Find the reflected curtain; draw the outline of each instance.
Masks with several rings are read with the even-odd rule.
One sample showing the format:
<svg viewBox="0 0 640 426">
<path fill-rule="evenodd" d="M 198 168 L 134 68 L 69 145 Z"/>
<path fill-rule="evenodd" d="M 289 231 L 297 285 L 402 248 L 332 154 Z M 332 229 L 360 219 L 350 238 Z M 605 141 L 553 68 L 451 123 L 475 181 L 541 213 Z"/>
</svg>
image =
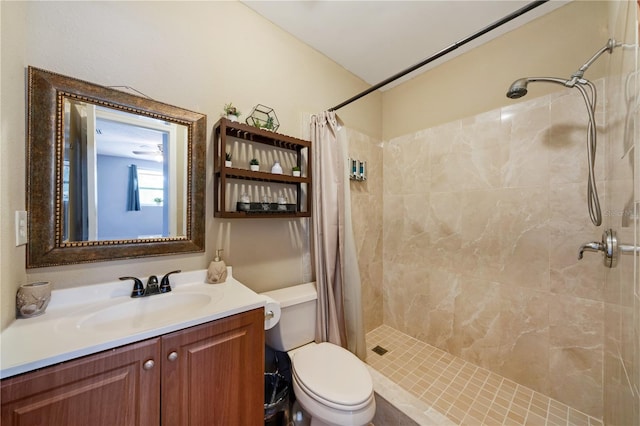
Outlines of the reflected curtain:
<svg viewBox="0 0 640 426">
<path fill-rule="evenodd" d="M 140 205 L 138 179 L 137 166 L 133 164 L 129 166 L 129 176 L 127 194 L 127 211 L 141 211 Z"/>
<path fill-rule="evenodd" d="M 318 297 L 317 305 L 316 342 L 327 341 L 347 348 L 364 360 L 366 352 L 362 319 L 361 286 L 350 215 L 350 197 L 346 166 L 346 139 L 340 131 L 335 112 L 325 112 L 311 117 L 312 165 L 314 171 L 313 188 L 313 246 Z"/>
<path fill-rule="evenodd" d="M 65 113 L 68 126 L 65 130 L 69 143 L 69 149 L 64 152 L 69 165 L 69 198 L 65 215 L 67 219 L 65 235 L 68 241 L 86 241 L 89 235 L 88 212 L 88 187 L 87 164 L 88 160 L 86 113 L 82 111 L 82 106 L 69 104 Z"/>
</svg>

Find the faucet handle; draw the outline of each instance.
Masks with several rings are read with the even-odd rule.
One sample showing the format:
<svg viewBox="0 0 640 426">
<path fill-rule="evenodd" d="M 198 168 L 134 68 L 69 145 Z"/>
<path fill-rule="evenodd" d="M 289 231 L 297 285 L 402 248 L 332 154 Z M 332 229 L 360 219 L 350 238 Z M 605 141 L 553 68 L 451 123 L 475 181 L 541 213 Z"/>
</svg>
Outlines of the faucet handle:
<svg viewBox="0 0 640 426">
<path fill-rule="evenodd" d="M 161 280 L 160 289 L 160 293 L 164 293 L 169 292 L 172 290 L 169 279 L 169 276 L 172 274 L 181 272 L 181 270 L 174 270 L 164 275 L 162 279 Z"/>
<path fill-rule="evenodd" d="M 131 295 L 132 298 L 141 297 L 145 296 L 145 291 L 144 286 L 141 280 L 135 277 L 130 277 L 126 276 L 124 277 L 119 277 L 120 280 L 133 280 L 134 282 L 134 286 Z"/>
</svg>

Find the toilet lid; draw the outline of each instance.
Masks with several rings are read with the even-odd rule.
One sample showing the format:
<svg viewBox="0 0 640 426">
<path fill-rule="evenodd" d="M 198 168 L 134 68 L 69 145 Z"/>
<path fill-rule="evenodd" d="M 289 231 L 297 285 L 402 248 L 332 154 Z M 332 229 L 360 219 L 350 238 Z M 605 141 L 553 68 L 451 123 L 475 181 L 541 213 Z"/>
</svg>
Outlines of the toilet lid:
<svg viewBox="0 0 640 426">
<path fill-rule="evenodd" d="M 373 384 L 369 373 L 363 362 L 350 352 L 339 346 L 325 342 L 316 345 L 312 344 L 295 353 L 292 363 L 293 371 L 298 381 L 306 391 L 314 395 L 317 399 L 327 401 L 332 405 L 336 404 L 342 406 L 349 407 L 363 404 L 369 400 L 373 391 Z"/>
</svg>

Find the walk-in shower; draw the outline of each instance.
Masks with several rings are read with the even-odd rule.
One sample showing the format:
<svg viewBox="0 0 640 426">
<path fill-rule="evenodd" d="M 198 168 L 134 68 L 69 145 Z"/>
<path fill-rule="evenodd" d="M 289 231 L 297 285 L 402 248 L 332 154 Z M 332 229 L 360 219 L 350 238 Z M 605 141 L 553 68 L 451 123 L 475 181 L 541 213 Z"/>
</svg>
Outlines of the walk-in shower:
<svg viewBox="0 0 640 426">
<path fill-rule="evenodd" d="M 517 99 L 527 94 L 527 87 L 530 82 L 543 82 L 559 84 L 566 87 L 578 89 L 582 95 L 586 106 L 589 118 L 587 133 L 587 149 L 589 172 L 587 192 L 589 217 L 595 226 L 601 225 L 602 221 L 602 217 L 594 172 L 595 159 L 597 144 L 597 134 L 595 116 L 595 108 L 597 100 L 597 91 L 594 84 L 583 77 L 586 71 L 603 53 L 607 52 L 612 53 L 613 49 L 621 45 L 613 39 L 609 39 L 607 43 L 583 65 L 567 80 L 561 78 L 551 77 L 533 77 L 521 78 L 513 82 L 508 91 L 506 96 L 512 99 Z"/>
</svg>

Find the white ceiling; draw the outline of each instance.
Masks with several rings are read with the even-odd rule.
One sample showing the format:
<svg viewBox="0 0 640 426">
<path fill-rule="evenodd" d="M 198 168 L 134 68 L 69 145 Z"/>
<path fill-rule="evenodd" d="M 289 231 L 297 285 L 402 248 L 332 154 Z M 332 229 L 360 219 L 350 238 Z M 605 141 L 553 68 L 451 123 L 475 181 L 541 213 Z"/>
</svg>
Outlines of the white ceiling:
<svg viewBox="0 0 640 426">
<path fill-rule="evenodd" d="M 306 44 L 330 58 L 371 85 L 376 84 L 448 47 L 527 5 L 530 0 L 476 0 L 372 1 L 315 1 L 311 0 L 279 1 L 258 1 L 242 0 L 244 4 Z M 399 80 L 395 84 L 413 77 L 426 70 L 528 22 L 565 4 L 571 0 L 552 0 L 519 17 Z"/>
<path fill-rule="evenodd" d="M 158 161 L 159 156 L 162 157 L 163 136 L 161 131 L 156 130 L 134 125 L 133 124 L 96 118 L 96 138 L 97 154 L 104 155 L 135 158 L 143 160 L 153 160 Z"/>
</svg>

